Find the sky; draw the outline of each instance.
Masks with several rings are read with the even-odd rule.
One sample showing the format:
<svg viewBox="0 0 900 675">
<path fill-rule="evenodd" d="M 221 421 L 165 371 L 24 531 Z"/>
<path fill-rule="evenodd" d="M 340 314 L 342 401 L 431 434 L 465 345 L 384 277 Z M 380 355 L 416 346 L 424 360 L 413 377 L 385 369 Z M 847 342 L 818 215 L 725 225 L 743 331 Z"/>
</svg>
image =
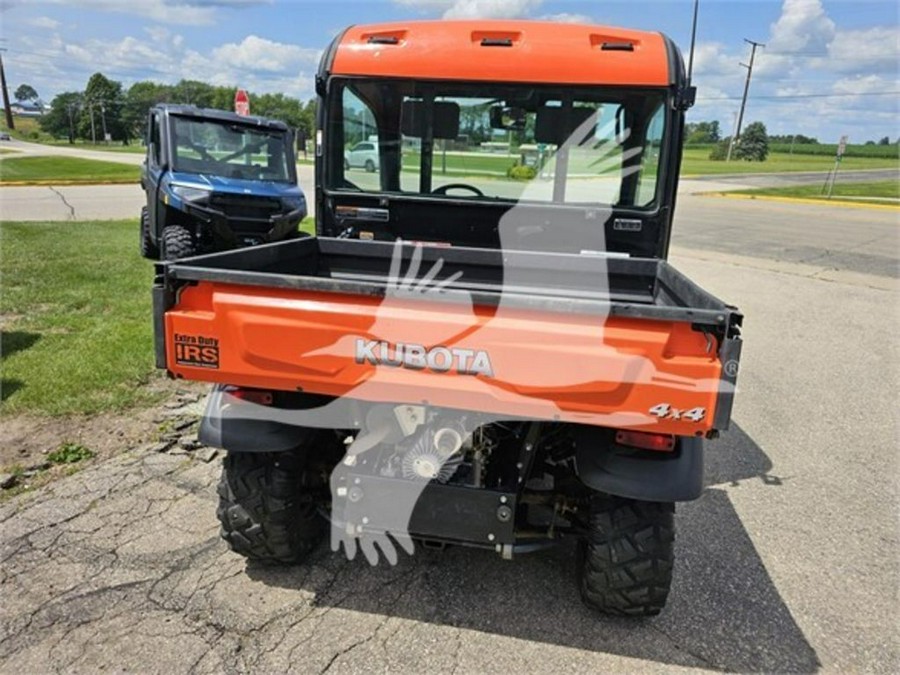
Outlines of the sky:
<svg viewBox="0 0 900 675">
<path fill-rule="evenodd" d="M 303 99 L 313 97 L 313 78 L 321 52 L 341 29 L 350 24 L 446 18 L 526 18 L 584 22 L 666 32 L 688 56 L 692 0 L 297 0 L 0 0 L 0 42 L 11 94 L 22 82 L 32 85 L 46 102 L 62 91 L 82 90 L 90 74 L 99 71 L 127 86 L 138 79 L 172 83 L 184 78 L 244 87 L 258 93 L 279 92 Z M 719 120 L 725 135 L 731 132 L 740 102 L 750 52 L 745 37 L 766 44 L 757 54 L 745 122 L 764 121 L 770 134 L 804 134 L 831 143 L 846 133 L 853 143 L 900 135 L 900 32 L 897 3 L 891 0 L 702 0 L 693 80 L 698 87 L 698 101 L 688 121 Z"/>
</svg>

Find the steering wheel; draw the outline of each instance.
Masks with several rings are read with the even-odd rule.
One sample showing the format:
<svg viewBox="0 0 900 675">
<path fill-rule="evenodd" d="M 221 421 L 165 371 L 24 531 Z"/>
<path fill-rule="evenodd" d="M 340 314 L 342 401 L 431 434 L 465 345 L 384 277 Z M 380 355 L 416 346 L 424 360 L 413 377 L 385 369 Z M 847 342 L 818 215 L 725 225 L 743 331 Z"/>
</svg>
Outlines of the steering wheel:
<svg viewBox="0 0 900 675">
<path fill-rule="evenodd" d="M 432 194 L 446 195 L 449 190 L 454 189 L 458 189 L 469 190 L 479 197 L 485 197 L 484 193 L 478 188 L 471 185 L 460 183 L 453 183 L 444 185 L 432 190 Z"/>
</svg>

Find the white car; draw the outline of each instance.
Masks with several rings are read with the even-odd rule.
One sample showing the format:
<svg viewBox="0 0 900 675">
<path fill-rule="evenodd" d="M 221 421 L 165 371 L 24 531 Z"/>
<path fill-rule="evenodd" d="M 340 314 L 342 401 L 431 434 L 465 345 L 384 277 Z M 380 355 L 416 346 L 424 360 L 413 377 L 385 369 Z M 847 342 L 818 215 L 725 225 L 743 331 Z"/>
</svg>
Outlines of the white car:
<svg viewBox="0 0 900 675">
<path fill-rule="evenodd" d="M 345 170 L 353 167 L 364 168 L 367 172 L 372 172 L 376 171 L 379 165 L 378 147 L 376 142 L 368 141 L 361 141 L 348 151 L 344 152 L 344 166 Z"/>
</svg>

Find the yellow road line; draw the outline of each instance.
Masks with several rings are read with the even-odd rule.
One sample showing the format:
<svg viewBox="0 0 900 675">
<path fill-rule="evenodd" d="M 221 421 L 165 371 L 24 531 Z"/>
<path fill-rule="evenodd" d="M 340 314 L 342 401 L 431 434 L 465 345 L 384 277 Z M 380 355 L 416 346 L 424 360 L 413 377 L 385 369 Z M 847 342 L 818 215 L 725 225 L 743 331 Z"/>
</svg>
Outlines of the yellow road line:
<svg viewBox="0 0 900 675">
<path fill-rule="evenodd" d="M 799 204 L 812 204 L 822 206 L 831 205 L 841 207 L 875 210 L 900 211 L 900 205 L 870 203 L 830 199 L 821 199 L 748 194 L 717 192 L 694 193 L 694 196 L 718 197 L 733 199 L 755 200 Z"/>
</svg>

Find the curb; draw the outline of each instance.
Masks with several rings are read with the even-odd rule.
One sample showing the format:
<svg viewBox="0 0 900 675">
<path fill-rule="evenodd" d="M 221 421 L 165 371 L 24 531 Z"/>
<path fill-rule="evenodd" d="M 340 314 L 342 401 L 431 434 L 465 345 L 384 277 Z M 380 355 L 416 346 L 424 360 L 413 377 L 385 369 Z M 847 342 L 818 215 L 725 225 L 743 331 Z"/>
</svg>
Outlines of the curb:
<svg viewBox="0 0 900 675">
<path fill-rule="evenodd" d="M 693 196 L 702 196 L 735 199 L 767 201 L 798 204 L 810 204 L 822 206 L 828 205 L 842 207 L 885 211 L 900 211 L 900 205 L 866 203 L 862 202 L 805 198 L 733 193 L 713 192 L 697 192 Z"/>
</svg>

